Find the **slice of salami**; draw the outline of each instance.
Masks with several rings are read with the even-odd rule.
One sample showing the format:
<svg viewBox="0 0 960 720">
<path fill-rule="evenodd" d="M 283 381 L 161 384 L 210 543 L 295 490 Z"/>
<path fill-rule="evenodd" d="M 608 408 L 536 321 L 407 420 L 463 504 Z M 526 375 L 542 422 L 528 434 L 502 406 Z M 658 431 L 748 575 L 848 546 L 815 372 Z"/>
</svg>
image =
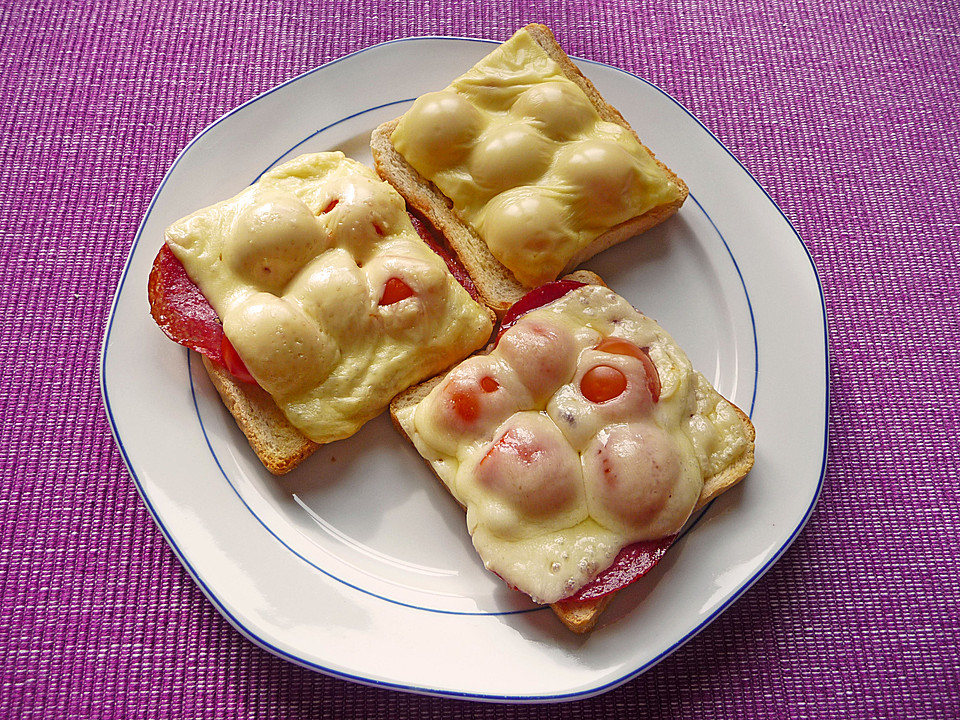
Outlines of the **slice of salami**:
<svg viewBox="0 0 960 720">
<path fill-rule="evenodd" d="M 439 235 L 427 221 L 412 213 L 408 213 L 414 227 L 421 239 L 437 254 L 443 259 L 453 277 L 459 282 L 475 301 L 479 302 L 479 294 L 472 279 L 457 257 L 450 251 L 446 247 L 441 240 Z"/>
<path fill-rule="evenodd" d="M 640 578 L 652 569 L 664 555 L 677 536 L 672 535 L 657 540 L 635 543 L 622 549 L 611 566 L 591 582 L 582 588 L 574 595 L 564 600 L 580 601 L 597 599 L 627 586 Z"/>
<path fill-rule="evenodd" d="M 215 362 L 223 364 L 222 346 L 223 342 L 222 326 L 218 315 L 196 285 L 190 278 L 182 264 L 165 243 L 155 259 L 148 281 L 148 295 L 152 316 L 166 335 L 176 342 L 205 355 Z"/>
<path fill-rule="evenodd" d="M 508 309 L 502 320 L 497 336 L 497 340 L 524 315 L 534 310 L 558 299 L 577 288 L 581 287 L 586 283 L 570 280 L 557 280 L 542 285 L 528 292 Z"/>
</svg>

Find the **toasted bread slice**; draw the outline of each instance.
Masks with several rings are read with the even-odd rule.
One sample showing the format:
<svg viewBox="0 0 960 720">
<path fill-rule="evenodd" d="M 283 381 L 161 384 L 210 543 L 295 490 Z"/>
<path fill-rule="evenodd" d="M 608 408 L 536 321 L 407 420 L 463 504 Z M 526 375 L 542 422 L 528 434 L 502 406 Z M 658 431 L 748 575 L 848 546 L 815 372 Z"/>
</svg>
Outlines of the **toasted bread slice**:
<svg viewBox="0 0 960 720">
<path fill-rule="evenodd" d="M 239 381 L 222 366 L 201 355 L 204 367 L 223 402 L 247 438 L 250 445 L 265 467 L 275 475 L 286 474 L 313 453 L 321 445 L 306 437 L 290 423 L 269 394 L 258 386 Z"/>
<path fill-rule="evenodd" d="M 755 429 L 748 415 L 731 403 L 733 409 L 743 422 L 748 442 L 743 453 L 721 470 L 704 478 L 702 490 L 695 507 L 699 509 L 738 483 L 748 474 L 754 463 Z M 579 634 L 588 632 L 595 627 L 602 613 L 619 591 L 615 591 L 601 597 L 587 600 L 562 600 L 551 604 L 551 608 L 563 624 L 570 630 Z M 397 396 L 390 405 L 390 413 L 393 424 L 402 437 L 415 444 L 400 417 L 408 413 L 427 397 L 432 389 L 445 379 L 445 373 L 409 389 Z M 563 278 L 589 284 L 606 285 L 597 275 L 589 271 L 576 271 Z M 448 487 L 437 474 L 433 465 L 428 463 L 443 486 Z"/>
<path fill-rule="evenodd" d="M 321 445 L 349 437 L 383 411 L 396 393 L 451 366 L 486 343 L 497 319 L 492 311 L 476 300 L 414 225 L 402 198 L 369 167 L 336 152 L 304 154 L 277 166 L 232 197 L 193 212 L 168 227 L 147 285 L 152 315 L 169 338 L 205 354 L 204 365 L 216 389 L 266 468 L 274 474 L 288 473 Z M 258 382 L 244 383 L 215 361 L 225 337 Z"/>
<path fill-rule="evenodd" d="M 454 207 L 454 203 L 432 182 L 421 175 L 394 147 L 391 138 L 400 121 L 398 117 L 377 127 L 371 136 L 371 150 L 378 173 L 395 187 L 411 206 L 424 215 L 446 238 L 475 283 L 484 302 L 500 316 L 517 300 L 530 289 L 494 256 L 475 227 L 463 220 Z M 642 143 L 634 130 L 618 110 L 609 104 L 560 47 L 550 29 L 541 24 L 531 24 L 524 28 L 551 59 L 557 63 L 566 77 L 580 87 L 604 121 L 617 124 L 627 130 L 648 153 L 680 191 L 675 201 L 653 207 L 606 230 L 573 255 L 559 274 L 567 273 L 598 253 L 656 226 L 677 212 L 689 194 L 686 184 Z"/>
</svg>

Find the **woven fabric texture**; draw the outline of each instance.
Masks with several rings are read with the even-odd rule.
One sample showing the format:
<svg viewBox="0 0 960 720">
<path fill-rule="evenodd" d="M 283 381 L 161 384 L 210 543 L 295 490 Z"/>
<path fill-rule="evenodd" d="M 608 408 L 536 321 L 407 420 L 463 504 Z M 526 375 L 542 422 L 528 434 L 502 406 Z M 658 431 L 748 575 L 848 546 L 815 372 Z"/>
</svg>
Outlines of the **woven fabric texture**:
<svg viewBox="0 0 960 720">
<path fill-rule="evenodd" d="M 960 10 L 955 3 L 930 0 L 741 3 L 730 0 L 521 2 L 246 0 L 20 0 L 0 3 L 0 155 L 3 190 L 0 196 L 0 460 L 0 717 L 17 718 L 668 718 L 960 718 L 960 531 L 960 381 L 960 201 Z M 647 673 L 599 697 L 558 705 L 492 705 L 370 688 L 303 669 L 260 650 L 232 628 L 205 598 L 168 547 L 126 472 L 101 403 L 97 362 L 113 295 L 141 219 L 167 168 L 194 135 L 225 112 L 289 78 L 358 49 L 408 35 L 446 35 L 503 39 L 530 20 L 548 23 L 571 55 L 602 61 L 650 80 L 691 110 L 753 174 L 796 228 L 821 275 L 829 323 L 832 404 L 829 426 L 829 462 L 820 501 L 803 533 L 767 575 L 702 633 Z"/>
</svg>

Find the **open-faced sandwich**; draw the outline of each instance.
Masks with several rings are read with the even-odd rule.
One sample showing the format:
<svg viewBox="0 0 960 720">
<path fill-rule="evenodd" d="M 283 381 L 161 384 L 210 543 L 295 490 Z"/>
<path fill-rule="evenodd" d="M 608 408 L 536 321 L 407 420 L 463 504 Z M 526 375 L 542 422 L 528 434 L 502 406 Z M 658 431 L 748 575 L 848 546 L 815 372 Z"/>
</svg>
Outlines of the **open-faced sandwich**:
<svg viewBox="0 0 960 720">
<path fill-rule="evenodd" d="M 530 289 L 557 278 L 599 252 L 655 226 L 678 211 L 688 194 L 686 184 L 650 152 L 620 113 L 608 103 L 561 49 L 548 28 L 534 23 L 522 29 L 446 88 L 420 96 L 404 115 L 375 129 L 370 143 L 377 171 L 444 235 L 476 283 L 482 299 L 500 315 Z"/>
<path fill-rule="evenodd" d="M 190 214 L 169 227 L 151 273 L 148 289 L 153 317 L 168 336 L 204 355 L 204 364 L 219 393 L 265 466 L 275 474 L 288 472 L 320 445 L 350 436 L 377 414 L 402 390 L 451 366 L 488 342 L 495 318 L 451 273 L 445 261 L 418 233 L 401 197 L 372 170 L 338 152 L 303 155 L 270 170 L 236 196 Z"/>
<path fill-rule="evenodd" d="M 442 375 L 402 393 L 391 403 L 391 419 L 466 511 L 467 529 L 485 566 L 511 586 L 552 607 L 565 625 L 577 633 L 591 629 L 615 592 L 647 572 L 665 552 L 694 511 L 740 481 L 753 466 L 754 429 L 747 415 L 720 395 L 692 364 L 667 332 L 585 270 L 530 292 L 506 314 L 496 341 L 483 353 L 474 355 Z"/>
</svg>

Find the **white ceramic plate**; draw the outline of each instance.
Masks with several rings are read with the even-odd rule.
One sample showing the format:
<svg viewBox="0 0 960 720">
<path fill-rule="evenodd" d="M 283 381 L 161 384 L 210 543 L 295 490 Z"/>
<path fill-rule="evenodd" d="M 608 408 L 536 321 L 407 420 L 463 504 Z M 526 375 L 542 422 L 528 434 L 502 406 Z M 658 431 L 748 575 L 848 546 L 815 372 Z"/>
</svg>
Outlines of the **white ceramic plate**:
<svg viewBox="0 0 960 720">
<path fill-rule="evenodd" d="M 298 77 L 228 113 L 191 142 L 166 175 L 142 223 L 118 289 L 104 340 L 101 369 L 103 397 L 115 438 L 144 501 L 178 556 L 217 609 L 244 635 L 272 653 L 331 675 L 377 686 L 447 696 L 518 702 L 568 700 L 603 692 L 640 674 L 694 636 L 759 578 L 794 540 L 814 506 L 824 474 L 828 401 L 826 327 L 821 289 L 811 260 L 795 231 L 752 177 L 690 113 L 654 86 L 609 66 L 580 62 L 586 73 L 663 160 L 688 182 L 692 194 L 678 216 L 646 235 L 607 251 L 589 264 L 614 288 L 666 327 L 723 394 L 751 413 L 758 431 L 757 465 L 746 481 L 706 509 L 653 573 L 618 595 L 594 632 L 582 638 L 566 632 L 549 610 L 534 606 L 484 570 L 470 545 L 462 513 L 382 415 L 353 438 L 324 448 L 296 471 L 279 481 L 264 471 L 224 409 L 196 359 L 162 335 L 148 314 L 147 276 L 167 225 L 187 213 L 236 193 L 270 167 L 303 152 L 336 149 L 369 164 L 368 135 L 376 125 L 403 112 L 417 95 L 442 87 L 492 49 L 485 41 L 421 37 L 372 47 Z"/>
</svg>

